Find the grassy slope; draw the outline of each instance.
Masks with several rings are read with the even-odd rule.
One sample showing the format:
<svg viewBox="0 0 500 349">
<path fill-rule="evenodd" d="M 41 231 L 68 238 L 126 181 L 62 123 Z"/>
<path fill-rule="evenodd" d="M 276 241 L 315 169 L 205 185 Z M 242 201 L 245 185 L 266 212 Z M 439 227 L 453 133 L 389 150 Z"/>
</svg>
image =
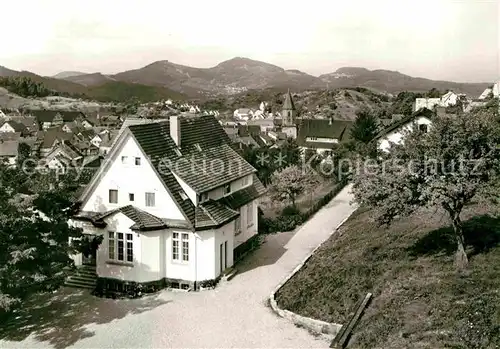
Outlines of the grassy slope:
<svg viewBox="0 0 500 349">
<path fill-rule="evenodd" d="M 334 113 L 336 118 L 340 119 L 351 120 L 355 120 L 355 112 L 363 106 L 374 108 L 388 107 L 389 103 L 381 101 L 379 97 L 381 94 L 368 90 L 360 92 L 353 89 L 337 89 L 335 90 L 313 90 L 296 93 L 292 93 L 296 107 L 304 112 L 309 111 L 316 115 L 330 115 L 330 104 L 336 103 L 337 108 Z M 266 89 L 262 90 L 253 90 L 226 98 L 213 99 L 200 103 L 208 109 L 218 109 L 221 111 L 228 111 L 232 114 L 235 109 L 242 108 L 258 108 L 262 101 L 266 101 L 271 105 L 273 112 L 281 112 L 285 89 Z M 315 108 L 319 106 L 319 110 Z"/>
<path fill-rule="evenodd" d="M 500 220 L 479 216 L 494 212 L 494 208 L 484 203 L 468 207 L 462 217 L 464 221 L 469 219 L 466 233 L 469 244 L 470 272 L 464 276 L 458 276 L 453 265 L 454 242 L 439 232 L 446 231 L 447 218 L 438 211 L 423 211 L 409 218 L 399 220 L 389 228 L 379 228 L 372 222 L 370 211 L 358 210 L 340 230 L 340 235 L 327 241 L 299 272 L 279 291 L 277 299 L 280 306 L 306 316 L 330 322 L 345 323 L 346 315 L 359 299 L 369 292 L 374 293 L 374 299 L 355 331 L 349 347 L 354 348 L 499 348 L 500 341 Z M 489 242 L 479 241 L 478 236 L 489 236 Z M 484 250 L 484 246 L 491 246 L 489 251 Z"/>
<path fill-rule="evenodd" d="M 142 102 L 147 102 L 170 98 L 183 100 L 187 97 L 181 93 L 166 88 L 160 87 L 143 85 L 124 82 L 112 81 L 104 83 L 100 85 L 89 87 L 73 82 L 61 79 L 57 79 L 48 77 L 44 77 L 28 72 L 18 72 L 16 76 L 25 76 L 30 78 L 36 82 L 42 83 L 46 88 L 60 92 L 68 93 L 72 95 L 79 95 L 89 97 L 99 101 L 108 102 L 112 101 L 117 102 L 127 102 L 134 97 L 138 99 Z"/>
</svg>

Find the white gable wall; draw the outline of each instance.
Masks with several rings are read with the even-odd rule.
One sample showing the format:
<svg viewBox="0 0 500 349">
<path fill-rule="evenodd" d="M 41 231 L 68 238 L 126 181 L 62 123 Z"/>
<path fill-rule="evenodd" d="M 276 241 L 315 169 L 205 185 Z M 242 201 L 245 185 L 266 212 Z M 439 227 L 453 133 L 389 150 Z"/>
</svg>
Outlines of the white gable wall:
<svg viewBox="0 0 500 349">
<path fill-rule="evenodd" d="M 388 151 L 390 147 L 390 143 L 394 143 L 398 144 L 402 141 L 404 130 L 408 130 L 409 131 L 413 129 L 413 124 L 419 125 L 423 124 L 428 125 L 432 124 L 431 120 L 422 116 L 417 118 L 413 121 L 406 124 L 398 129 L 391 132 L 385 136 L 379 142 L 379 149 L 384 151 Z"/>
<path fill-rule="evenodd" d="M 110 166 L 107 171 L 101 178 L 85 203 L 82 207 L 82 211 L 104 212 L 118 208 L 130 204 L 161 218 L 166 218 L 184 220 L 185 218 L 171 197 L 149 162 L 131 135 L 127 135 L 122 145 L 113 158 L 109 158 Z M 155 192 L 155 207 L 145 207 L 145 192 Z M 118 204 L 109 203 L 109 189 L 118 190 Z M 141 157 L 141 165 L 135 165 L 135 157 Z M 136 198 L 133 202 L 129 201 L 129 193 L 133 193 Z M 121 162 L 122 155 L 127 157 L 125 165 Z"/>
<path fill-rule="evenodd" d="M 236 192 L 239 190 L 244 188 L 253 184 L 253 175 L 248 175 L 246 176 L 238 179 L 230 183 L 231 193 Z M 217 200 L 223 197 L 224 195 L 224 186 L 222 186 L 214 189 L 208 192 L 208 196 L 210 199 Z M 247 182 L 245 185 L 245 181 Z"/>
<path fill-rule="evenodd" d="M 11 125 L 10 126 L 8 122 L 4 123 L 0 128 L 0 132 L 5 132 L 10 133 L 15 132 L 15 130 Z"/>
</svg>

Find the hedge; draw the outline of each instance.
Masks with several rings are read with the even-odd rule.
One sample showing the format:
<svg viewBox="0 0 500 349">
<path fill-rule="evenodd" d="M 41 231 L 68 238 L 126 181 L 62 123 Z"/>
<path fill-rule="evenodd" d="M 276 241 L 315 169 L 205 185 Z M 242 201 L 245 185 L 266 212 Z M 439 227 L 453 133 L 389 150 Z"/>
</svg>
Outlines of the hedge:
<svg viewBox="0 0 500 349">
<path fill-rule="evenodd" d="M 305 213 L 297 213 L 294 209 L 289 207 L 285 208 L 280 216 L 274 219 L 270 218 L 265 218 L 262 211 L 259 208 L 259 234 L 267 234 L 290 231 L 307 220 L 324 206 L 330 202 L 348 183 L 348 178 L 345 177 L 328 193 L 319 200 L 310 208 Z"/>
</svg>

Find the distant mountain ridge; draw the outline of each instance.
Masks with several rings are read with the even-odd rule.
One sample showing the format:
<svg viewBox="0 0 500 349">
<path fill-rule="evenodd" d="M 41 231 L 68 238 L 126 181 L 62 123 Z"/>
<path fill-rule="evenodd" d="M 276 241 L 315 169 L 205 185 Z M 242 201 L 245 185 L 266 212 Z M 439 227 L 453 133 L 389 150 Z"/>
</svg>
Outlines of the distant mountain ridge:
<svg viewBox="0 0 500 349">
<path fill-rule="evenodd" d="M 0 66 L 0 78 L 5 77 L 13 78 L 18 77 L 26 77 L 37 83 L 42 83 L 47 89 L 61 93 L 65 95 L 70 95 L 76 97 L 85 97 L 105 102 L 128 102 L 136 98 L 141 101 L 146 102 L 172 98 L 177 99 L 188 99 L 186 95 L 163 87 L 138 84 L 134 84 L 122 81 L 116 81 L 99 73 L 73 76 L 64 79 L 60 79 L 51 77 L 45 77 L 26 71 L 16 71 Z M 98 78 L 101 83 L 94 84 Z M 92 82 L 88 85 L 81 82 Z M 73 79 L 81 83 L 70 81 Z"/>
<path fill-rule="evenodd" d="M 198 68 L 174 63 L 167 60 L 157 61 L 138 69 L 130 70 L 111 75 L 91 74 L 76 76 L 65 79 L 89 86 L 101 84 L 106 79 L 163 87 L 194 97 L 218 94 L 226 95 L 254 89 L 290 89 L 297 92 L 312 89 L 364 87 L 391 93 L 397 93 L 403 91 L 423 92 L 435 88 L 439 90 L 453 90 L 459 93 L 465 93 L 474 98 L 480 95 L 489 83 L 461 83 L 435 80 L 413 77 L 394 71 L 380 69 L 372 71 L 362 67 L 342 67 L 331 73 L 321 75 L 317 77 L 295 69 L 288 70 L 272 64 L 242 57 L 236 57 L 222 62 L 211 68 Z"/>
<path fill-rule="evenodd" d="M 99 91 L 105 91 L 102 86 L 108 84 L 115 90 L 123 91 L 120 83 L 123 87 L 137 84 L 144 89 L 153 87 L 161 95 L 174 95 L 195 98 L 213 97 L 217 95 L 233 95 L 249 90 L 272 89 L 299 92 L 309 90 L 363 87 L 395 94 L 404 91 L 423 92 L 435 88 L 442 91 L 452 90 L 458 93 L 465 93 L 472 98 L 477 98 L 492 83 L 460 83 L 412 77 L 399 72 L 381 69 L 371 70 L 361 67 L 342 67 L 331 73 L 316 76 L 294 69 L 285 69 L 275 65 L 242 57 L 236 57 L 222 62 L 211 68 L 198 68 L 174 63 L 167 60 L 157 61 L 140 68 L 109 75 L 98 73 L 63 72 L 56 75 L 57 78 L 42 77 L 29 72 L 16 72 L 0 66 L 0 76 L 24 75 L 37 77 L 38 81 L 45 79 L 49 87 L 64 92 L 76 90 L 85 92 L 99 87 Z"/>
</svg>

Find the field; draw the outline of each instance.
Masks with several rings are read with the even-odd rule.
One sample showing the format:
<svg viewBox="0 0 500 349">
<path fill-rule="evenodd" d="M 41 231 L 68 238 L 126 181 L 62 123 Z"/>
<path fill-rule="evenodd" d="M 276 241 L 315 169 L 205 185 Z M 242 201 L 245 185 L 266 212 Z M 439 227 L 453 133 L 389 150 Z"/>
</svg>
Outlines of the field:
<svg viewBox="0 0 500 349">
<path fill-rule="evenodd" d="M 369 210 L 359 209 L 328 241 L 324 243 L 305 265 L 278 293 L 277 299 L 279 306 L 302 315 L 329 322 L 345 323 L 347 315 L 355 304 L 368 292 L 373 292 L 374 298 L 354 332 L 348 348 L 500 348 L 500 221 L 497 208 L 490 203 L 478 202 L 466 208 L 461 218 L 465 221 L 465 232 L 470 264 L 467 272 L 459 274 L 453 265 L 455 245 L 450 234 L 447 217 L 439 210 L 423 210 L 408 218 L 400 219 L 388 228 L 377 227 Z"/>
</svg>

